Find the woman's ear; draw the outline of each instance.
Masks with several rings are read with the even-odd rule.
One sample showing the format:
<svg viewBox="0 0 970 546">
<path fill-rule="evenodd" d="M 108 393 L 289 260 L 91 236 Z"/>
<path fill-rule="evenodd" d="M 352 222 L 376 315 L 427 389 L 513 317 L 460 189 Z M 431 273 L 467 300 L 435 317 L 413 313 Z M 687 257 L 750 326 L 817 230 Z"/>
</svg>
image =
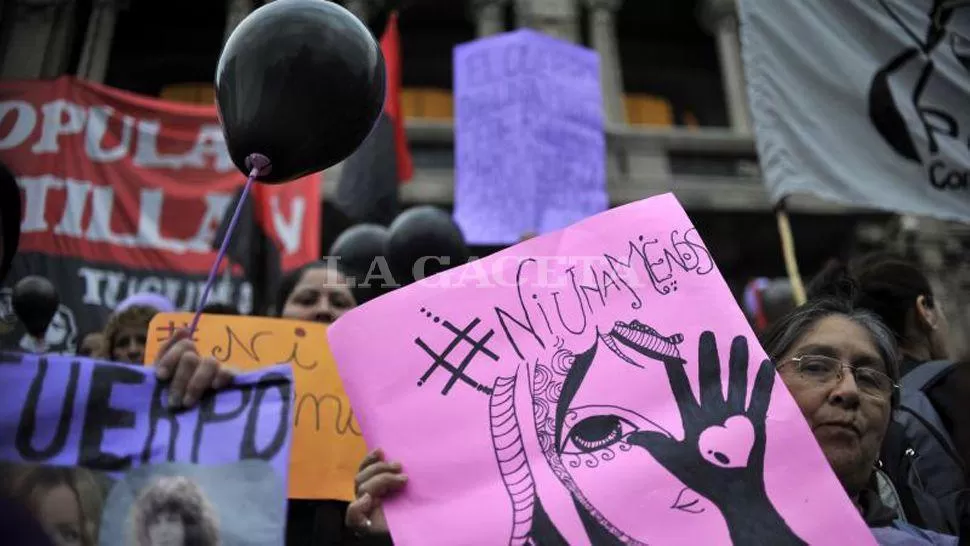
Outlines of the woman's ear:
<svg viewBox="0 0 970 546">
<path fill-rule="evenodd" d="M 932 331 L 938 329 L 939 325 L 939 314 L 931 296 L 919 295 L 916 300 L 916 313 L 919 324 L 922 328 Z"/>
</svg>

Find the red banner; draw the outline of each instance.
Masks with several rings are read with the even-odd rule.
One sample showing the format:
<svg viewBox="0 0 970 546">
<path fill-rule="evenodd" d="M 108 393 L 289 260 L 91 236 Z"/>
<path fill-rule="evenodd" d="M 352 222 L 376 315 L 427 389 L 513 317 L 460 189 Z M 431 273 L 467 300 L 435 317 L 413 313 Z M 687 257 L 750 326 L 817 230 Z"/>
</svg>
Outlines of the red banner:
<svg viewBox="0 0 970 546">
<path fill-rule="evenodd" d="M 232 197 L 245 178 L 230 161 L 214 108 L 161 101 L 70 78 L 62 78 L 52 82 L 19 82 L 0 85 L 0 157 L 19 177 L 25 200 L 22 247 L 24 251 L 39 251 L 137 267 L 189 272 L 205 272 L 214 260 L 209 245 Z M 318 177 L 311 177 L 264 190 L 273 214 L 273 225 L 265 227 L 281 246 L 284 270 L 319 256 Z"/>
<path fill-rule="evenodd" d="M 21 249 L 27 260 L 38 255 L 103 266 L 196 279 L 204 277 L 216 254 L 210 249 L 216 232 L 245 176 L 231 163 L 214 107 L 167 102 L 65 77 L 55 80 L 0 83 L 0 158 L 17 176 L 24 198 Z M 318 257 L 320 232 L 319 177 L 313 176 L 289 184 L 265 187 L 262 193 L 267 207 L 263 227 L 279 248 L 284 271 Z M 167 294 L 182 308 L 193 308 L 198 290 L 169 288 L 164 277 L 144 288 L 136 281 L 111 292 L 107 286 L 92 294 L 91 282 L 111 284 L 109 271 L 99 278 L 78 274 L 84 303 L 109 308 L 129 293 L 145 288 Z M 35 259 L 29 269 L 41 268 Z"/>
</svg>

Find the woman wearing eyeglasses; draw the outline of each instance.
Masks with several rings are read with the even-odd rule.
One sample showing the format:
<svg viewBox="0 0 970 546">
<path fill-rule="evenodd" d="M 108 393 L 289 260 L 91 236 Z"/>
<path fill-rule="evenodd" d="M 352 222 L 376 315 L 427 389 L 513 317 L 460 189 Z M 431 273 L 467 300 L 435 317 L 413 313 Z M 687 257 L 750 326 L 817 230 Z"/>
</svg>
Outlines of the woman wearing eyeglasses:
<svg viewBox="0 0 970 546">
<path fill-rule="evenodd" d="M 882 545 L 957 545 L 957 538 L 920 529 L 903 521 L 892 485 L 876 467 L 893 408 L 898 402 L 899 367 L 895 339 L 889 329 L 872 313 L 854 308 L 846 302 L 834 300 L 820 300 L 801 306 L 778 321 L 763 338 L 764 349 L 776 364 L 779 374 L 801 410 L 837 477 Z"/>
<path fill-rule="evenodd" d="M 898 401 L 898 355 L 893 335 L 876 316 L 866 311 L 856 310 L 843 301 L 821 300 L 804 305 L 780 319 L 765 336 L 764 347 L 777 366 L 778 372 L 804 415 L 833 470 L 882 546 L 957 546 L 957 537 L 925 531 L 903 521 L 897 503 L 886 503 L 894 494 L 893 486 L 876 468 L 879 452 L 887 429 L 892 408 Z M 381 506 L 382 500 L 400 490 L 408 480 L 399 463 L 387 461 L 379 449 L 366 458 L 358 475 L 358 489 L 367 492 L 350 505 L 347 514 L 347 524 L 389 545 L 390 539 Z"/>
<path fill-rule="evenodd" d="M 966 417 L 970 414 L 970 367 L 954 363 L 949 342 L 951 328 L 945 312 L 942 294 L 935 294 L 928 278 L 919 267 L 903 258 L 889 254 L 876 253 L 862 256 L 848 264 L 832 263 L 814 278 L 808 289 L 810 299 L 834 295 L 852 300 L 857 307 L 869 310 L 878 316 L 894 335 L 900 350 L 901 404 L 894 413 L 881 453 L 883 468 L 897 486 L 909 519 L 924 528 L 950 534 L 958 534 L 970 540 L 970 428 Z"/>
</svg>

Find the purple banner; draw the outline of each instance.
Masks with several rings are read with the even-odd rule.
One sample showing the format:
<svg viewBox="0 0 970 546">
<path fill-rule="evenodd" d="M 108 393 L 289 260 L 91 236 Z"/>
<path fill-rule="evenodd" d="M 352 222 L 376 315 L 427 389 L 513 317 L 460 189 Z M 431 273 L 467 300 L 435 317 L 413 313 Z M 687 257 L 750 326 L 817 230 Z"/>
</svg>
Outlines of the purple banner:
<svg viewBox="0 0 970 546">
<path fill-rule="evenodd" d="M 594 51 L 530 30 L 521 30 L 457 46 L 453 54 L 456 107 L 456 160 L 455 217 L 468 241 L 473 244 L 508 244 L 517 242 L 526 234 L 540 234 L 558 230 L 607 209 L 604 118 L 598 56 Z"/>
<path fill-rule="evenodd" d="M 66 356 L 0 352 L 0 490 L 28 506 L 45 525 L 44 503 L 62 482 L 77 498 L 77 531 L 96 544 L 121 544 L 129 531 L 151 536 L 218 536 L 224 545 L 282 544 L 292 424 L 293 387 L 292 370 L 284 365 L 236 377 L 232 386 L 204 397 L 194 410 L 169 409 L 167 386 L 156 381 L 153 369 Z M 166 519 L 158 511 L 170 501 L 179 505 L 179 517 Z"/>
<path fill-rule="evenodd" d="M 292 373 L 289 367 L 281 366 L 237 377 L 233 386 L 204 398 L 195 410 L 173 411 L 168 407 L 166 386 L 157 382 L 151 369 L 59 355 L 35 355 L 0 352 L 0 461 L 59 465 L 83 466 L 95 471 L 122 472 L 139 465 L 169 462 L 216 464 L 251 459 L 267 460 L 283 478 L 288 469 L 292 400 Z"/>
</svg>

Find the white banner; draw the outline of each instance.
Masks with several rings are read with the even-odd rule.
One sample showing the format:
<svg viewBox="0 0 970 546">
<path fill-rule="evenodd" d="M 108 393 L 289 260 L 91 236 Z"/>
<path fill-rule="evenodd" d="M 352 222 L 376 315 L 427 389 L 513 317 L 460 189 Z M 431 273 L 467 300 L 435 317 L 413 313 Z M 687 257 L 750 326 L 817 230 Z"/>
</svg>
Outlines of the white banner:
<svg viewBox="0 0 970 546">
<path fill-rule="evenodd" d="M 743 53 L 756 139 L 765 181 L 774 202 L 795 193 L 807 193 L 845 204 L 955 220 L 970 221 L 970 1 L 958 0 L 739 0 Z"/>
</svg>

